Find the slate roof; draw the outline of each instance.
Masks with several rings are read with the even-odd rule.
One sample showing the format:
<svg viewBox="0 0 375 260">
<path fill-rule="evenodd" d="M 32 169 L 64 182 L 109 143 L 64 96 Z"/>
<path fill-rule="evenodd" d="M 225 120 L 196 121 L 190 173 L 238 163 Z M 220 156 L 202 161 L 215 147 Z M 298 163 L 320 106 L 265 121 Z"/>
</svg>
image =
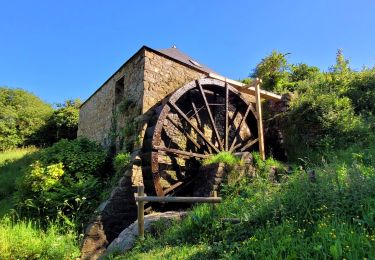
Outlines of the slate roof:
<svg viewBox="0 0 375 260">
<path fill-rule="evenodd" d="M 192 66 L 200 70 L 204 71 L 208 73 L 217 73 L 205 65 L 187 55 L 177 48 L 178 47 L 173 46 L 173 47 L 166 49 L 162 49 L 156 50 L 159 52 L 175 60 L 177 60 L 189 66 Z"/>
<path fill-rule="evenodd" d="M 217 73 L 208 67 L 196 60 L 191 58 L 191 57 L 184 53 L 174 46 L 170 48 L 166 49 L 161 49 L 157 50 L 149 47 L 147 46 L 143 46 L 131 57 L 116 71 L 92 94 L 81 104 L 81 107 L 90 99 L 118 72 L 129 62 L 135 57 L 139 55 L 144 49 L 151 51 L 159 55 L 165 56 L 166 57 L 172 60 L 174 60 L 189 67 L 200 71 L 208 74 L 211 73 Z"/>
</svg>

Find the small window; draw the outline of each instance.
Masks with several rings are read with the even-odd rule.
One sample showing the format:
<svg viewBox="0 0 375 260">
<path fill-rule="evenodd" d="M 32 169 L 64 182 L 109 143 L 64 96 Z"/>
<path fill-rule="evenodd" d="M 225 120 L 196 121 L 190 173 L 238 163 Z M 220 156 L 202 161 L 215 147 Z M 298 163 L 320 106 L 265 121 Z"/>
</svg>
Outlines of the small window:
<svg viewBox="0 0 375 260">
<path fill-rule="evenodd" d="M 120 80 L 116 82 L 115 89 L 115 105 L 117 105 L 123 100 L 124 96 L 124 78 L 121 78 Z"/>
</svg>

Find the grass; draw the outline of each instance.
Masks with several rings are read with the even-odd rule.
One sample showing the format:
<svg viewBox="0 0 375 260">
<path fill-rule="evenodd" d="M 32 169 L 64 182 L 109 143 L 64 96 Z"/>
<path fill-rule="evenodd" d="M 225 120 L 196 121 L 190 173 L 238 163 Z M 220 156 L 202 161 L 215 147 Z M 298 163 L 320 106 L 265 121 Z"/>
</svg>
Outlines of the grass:
<svg viewBox="0 0 375 260">
<path fill-rule="evenodd" d="M 258 177 L 243 180 L 234 186 L 227 185 L 223 187 L 220 194 L 225 200 L 214 209 L 208 205 L 201 205 L 194 208 L 186 219 L 167 226 L 158 224 L 156 232 L 147 235 L 145 240 L 137 243 L 134 249 L 125 254 L 109 257 L 116 259 L 285 259 L 375 259 L 375 141 L 370 139 L 367 144 L 353 145 L 346 149 L 325 155 L 318 161 L 301 160 L 302 165 L 292 166 L 292 172 L 280 171 L 280 181 L 276 183 L 268 179 L 267 173 L 271 167 L 283 168 L 282 164 L 272 159 L 262 162 L 254 155 L 258 169 Z M 235 224 L 222 220 L 226 218 L 239 218 L 241 223 Z M 316 178 L 312 181 L 308 172 L 314 169 Z"/>
<path fill-rule="evenodd" d="M 4 215 L 10 211 L 14 206 L 14 194 L 17 189 L 17 183 L 18 179 L 22 177 L 24 173 L 24 169 L 29 165 L 30 165 L 33 159 L 33 154 L 38 150 L 32 147 L 30 148 L 25 148 L 6 151 L 0 153 L 0 212 L 0 217 Z"/>
<path fill-rule="evenodd" d="M 25 168 L 32 163 L 37 148 L 23 148 L 0 153 L 0 235 L 0 259 L 74 259 L 78 257 L 80 253 L 75 232 L 71 232 L 64 227 L 55 223 L 49 223 L 43 230 L 38 223 L 28 220 L 15 220 L 7 216 L 15 206 L 15 200 L 14 195 L 17 190 L 17 180 L 23 176 Z"/>
<path fill-rule="evenodd" d="M 0 222 L 0 259 L 74 259 L 78 257 L 80 253 L 75 234 L 73 233 L 69 233 L 61 234 L 59 231 L 59 226 L 52 224 L 43 232 L 35 223 L 28 221 L 22 221 L 14 222 L 9 218 L 3 218 Z"/>
<path fill-rule="evenodd" d="M 203 161 L 204 166 L 205 165 L 217 163 L 224 163 L 230 166 L 234 166 L 236 164 L 240 163 L 240 158 L 229 152 L 220 152 L 220 153 L 213 155 Z"/>
</svg>

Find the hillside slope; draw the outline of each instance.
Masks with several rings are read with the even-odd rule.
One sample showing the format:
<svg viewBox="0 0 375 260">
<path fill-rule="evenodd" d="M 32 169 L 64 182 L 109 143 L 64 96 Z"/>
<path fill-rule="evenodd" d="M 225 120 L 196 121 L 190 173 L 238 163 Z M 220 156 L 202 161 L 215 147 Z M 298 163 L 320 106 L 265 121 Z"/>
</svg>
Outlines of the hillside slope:
<svg viewBox="0 0 375 260">
<path fill-rule="evenodd" d="M 341 259 L 375 259 L 375 141 L 372 139 L 367 146 L 353 146 L 322 158 L 322 162 L 307 164 L 303 167 L 293 167 L 288 173 L 282 164 L 271 159 L 263 162 L 256 158 L 255 163 L 258 168 L 258 176 L 252 179 L 246 178 L 235 184 L 223 186 L 220 195 L 226 199 L 214 209 L 209 205 L 200 205 L 194 208 L 186 219 L 171 226 L 158 223 L 153 234 L 148 234 L 144 242 L 139 241 L 134 249 L 124 255 L 118 255 L 115 259 L 253 259 L 309 258 L 318 259 L 326 258 Z M 277 172 L 277 178 L 269 179 L 270 168 Z M 241 220 L 237 224 L 224 220 L 229 218 Z"/>
</svg>

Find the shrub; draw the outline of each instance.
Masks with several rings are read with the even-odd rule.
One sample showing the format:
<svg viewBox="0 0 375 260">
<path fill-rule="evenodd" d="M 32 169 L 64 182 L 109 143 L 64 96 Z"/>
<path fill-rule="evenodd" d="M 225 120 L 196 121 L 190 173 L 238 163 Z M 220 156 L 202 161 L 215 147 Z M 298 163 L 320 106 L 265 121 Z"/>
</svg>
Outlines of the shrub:
<svg viewBox="0 0 375 260">
<path fill-rule="evenodd" d="M 83 224 L 88 214 L 92 213 L 99 202 L 100 198 L 100 192 L 103 181 L 106 176 L 104 173 L 107 155 L 105 151 L 98 145 L 86 139 L 71 140 L 73 141 L 63 140 L 55 144 L 51 147 L 41 150 L 37 156 L 37 160 L 29 168 L 20 184 L 18 196 L 18 204 L 21 216 L 56 219 L 64 221 L 69 225 L 74 226 L 75 223 Z"/>
<path fill-rule="evenodd" d="M 130 154 L 128 153 L 118 153 L 115 157 L 113 162 L 114 168 L 117 174 L 121 174 L 127 167 L 129 167 L 130 162 L 131 158 Z"/>
<path fill-rule="evenodd" d="M 283 128 L 286 138 L 286 146 L 288 154 L 291 159 L 296 158 L 296 156 L 302 157 L 310 149 L 322 149 L 324 151 L 339 147 L 344 148 L 349 142 L 364 139 L 368 133 L 368 127 L 362 117 L 356 114 L 351 101 L 348 97 L 342 97 L 333 92 L 328 92 L 319 90 L 319 83 L 314 82 L 315 87 L 312 86 L 304 93 L 296 95 L 291 102 L 291 107 L 289 111 L 284 113 Z"/>
<path fill-rule="evenodd" d="M 366 69 L 360 72 L 354 74 L 354 76 L 350 83 L 348 90 L 345 94 L 351 99 L 354 106 L 356 112 L 361 113 L 375 115 L 375 68 L 371 69 Z"/>
</svg>

